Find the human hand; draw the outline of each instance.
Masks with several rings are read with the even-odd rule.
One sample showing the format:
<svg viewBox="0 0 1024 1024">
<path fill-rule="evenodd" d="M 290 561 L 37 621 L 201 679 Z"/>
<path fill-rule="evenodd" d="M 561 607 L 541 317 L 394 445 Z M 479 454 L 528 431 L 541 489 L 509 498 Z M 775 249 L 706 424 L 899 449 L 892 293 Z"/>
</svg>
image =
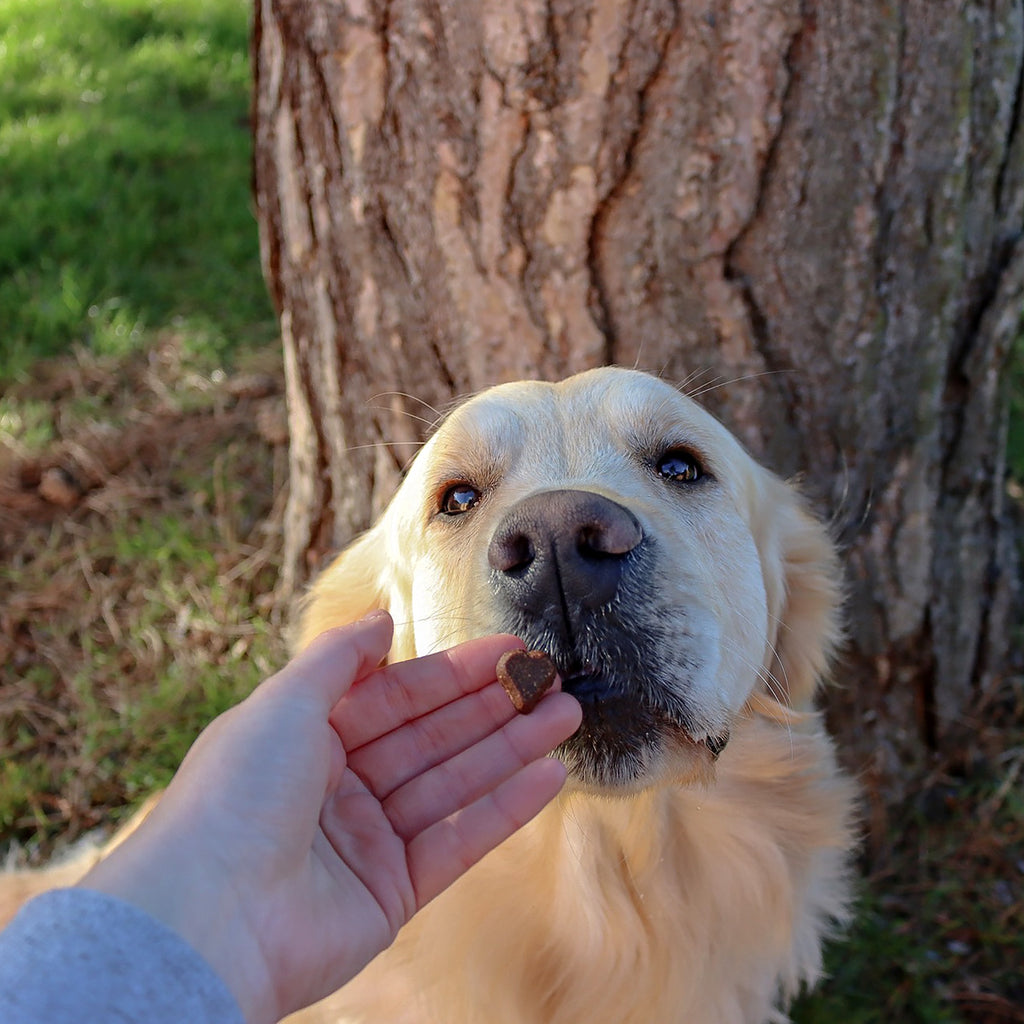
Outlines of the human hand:
<svg viewBox="0 0 1024 1024">
<path fill-rule="evenodd" d="M 216 719 L 200 736 L 153 812 L 132 835 L 89 873 L 81 884 L 131 901 L 174 928 L 202 954 L 230 987 L 250 1024 L 273 1021 L 336 990 L 389 944 L 410 916 L 538 812 L 562 787 L 566 769 L 547 754 L 580 725 L 580 705 L 566 694 L 549 693 L 529 716 L 517 716 L 494 674 L 499 654 L 522 644 L 512 636 L 482 638 L 441 653 L 377 669 L 392 641 L 391 617 L 380 613 L 353 625 L 330 631 L 239 705 Z"/>
</svg>

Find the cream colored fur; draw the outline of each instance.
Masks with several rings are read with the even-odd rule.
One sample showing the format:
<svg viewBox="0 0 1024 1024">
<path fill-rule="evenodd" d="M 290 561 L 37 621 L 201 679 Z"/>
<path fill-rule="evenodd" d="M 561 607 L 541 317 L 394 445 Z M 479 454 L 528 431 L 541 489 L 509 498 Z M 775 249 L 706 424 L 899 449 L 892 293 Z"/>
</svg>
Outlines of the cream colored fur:
<svg viewBox="0 0 1024 1024">
<path fill-rule="evenodd" d="M 605 368 L 555 385 L 507 384 L 457 409 L 423 450 L 396 498 L 377 526 L 338 558 L 313 587 L 302 623 L 301 644 L 329 626 L 382 605 L 397 618 L 396 656 L 403 658 L 492 629 L 484 549 L 495 520 L 511 503 L 535 491 L 569 486 L 595 491 L 636 511 L 662 548 L 680 548 L 715 602 L 728 605 L 735 591 L 756 605 L 757 582 L 763 583 L 763 629 L 758 655 L 727 688 L 742 687 L 729 743 L 707 778 L 706 766 L 676 765 L 648 785 L 604 794 L 570 784 L 564 796 L 423 911 L 358 979 L 302 1019 L 457 1024 L 744 1024 L 786 1019 L 780 1007 L 820 976 L 822 938 L 846 916 L 854 791 L 836 766 L 832 744 L 811 701 L 836 639 L 840 575 L 833 546 L 793 489 L 756 465 L 722 426 L 664 383 L 631 371 Z M 723 492 L 701 515 L 672 505 L 628 460 L 615 457 L 637 420 L 686 439 L 712 463 Z M 430 516 L 444 482 L 463 477 L 485 480 L 492 507 L 476 532 L 451 539 L 431 530 Z M 744 607 L 723 619 L 757 619 L 757 607 Z"/>
<path fill-rule="evenodd" d="M 302 618 L 297 644 L 376 607 L 388 607 L 396 621 L 395 660 L 503 628 L 488 578 L 487 543 L 504 510 L 533 493 L 562 488 L 594 492 L 632 510 L 655 554 L 652 590 L 632 610 L 640 636 L 655 619 L 674 661 L 698 666 L 665 684 L 684 692 L 700 722 L 729 727 L 730 741 L 715 762 L 699 742 L 668 738 L 641 778 L 608 788 L 571 781 L 560 798 L 420 913 L 390 948 L 338 994 L 292 1018 L 306 1023 L 348 1021 L 436 1024 L 743 1024 L 782 1020 L 788 998 L 820 976 L 822 941 L 847 912 L 854 789 L 836 767 L 832 744 L 811 701 L 837 637 L 839 571 L 833 547 L 795 491 L 755 464 L 721 425 L 665 383 L 638 372 L 608 368 L 554 384 L 524 383 L 492 389 L 458 408 L 425 446 L 381 521 L 337 558 L 312 588 Z M 666 485 L 638 453 L 637 438 L 695 450 L 712 473 L 712 484 L 689 491 Z M 483 496 L 477 508 L 457 525 L 437 513 L 441 494 L 453 480 L 470 480 Z"/>
</svg>

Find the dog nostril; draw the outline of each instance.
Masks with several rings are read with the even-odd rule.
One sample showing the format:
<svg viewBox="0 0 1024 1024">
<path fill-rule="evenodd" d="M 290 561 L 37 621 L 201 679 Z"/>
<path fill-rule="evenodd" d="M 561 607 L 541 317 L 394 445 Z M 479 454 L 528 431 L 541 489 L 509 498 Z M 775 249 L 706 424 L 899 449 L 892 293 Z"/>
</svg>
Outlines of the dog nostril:
<svg viewBox="0 0 1024 1024">
<path fill-rule="evenodd" d="M 604 548 L 599 529 L 585 528 L 578 533 L 576 547 L 576 551 L 583 559 L 596 559 L 606 557 L 613 557 Z"/>
<path fill-rule="evenodd" d="M 533 543 L 527 533 L 516 531 L 494 537 L 488 551 L 488 560 L 493 569 L 506 573 L 510 573 L 527 568 L 534 560 L 536 553 Z"/>
<path fill-rule="evenodd" d="M 488 562 L 496 575 L 493 581 L 513 606 L 546 620 L 559 616 L 575 621 L 585 609 L 595 609 L 609 604 L 616 595 L 631 552 L 641 545 L 645 535 L 639 522 L 625 507 L 593 493 L 558 489 L 531 495 L 514 506 L 497 528 L 488 548 Z"/>
<path fill-rule="evenodd" d="M 588 524 L 581 527 L 577 535 L 577 552 L 584 557 L 617 557 L 627 554 L 635 548 L 642 540 L 642 531 L 637 521 L 630 516 L 611 518 L 605 521 Z"/>
</svg>

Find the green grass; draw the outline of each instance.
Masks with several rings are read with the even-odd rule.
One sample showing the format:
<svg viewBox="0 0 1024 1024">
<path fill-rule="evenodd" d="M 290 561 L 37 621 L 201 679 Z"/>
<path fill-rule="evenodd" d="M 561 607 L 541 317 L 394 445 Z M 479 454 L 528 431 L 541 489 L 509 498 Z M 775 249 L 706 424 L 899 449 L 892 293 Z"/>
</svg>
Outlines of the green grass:
<svg viewBox="0 0 1024 1024">
<path fill-rule="evenodd" d="M 1018 484 L 1024 483 L 1024 336 L 1020 336 L 1017 340 L 1010 354 L 1006 380 L 1009 393 L 1010 412 L 1009 417 L 1007 445 L 1007 460 L 1010 473 Z"/>
<path fill-rule="evenodd" d="M 6 438 L 19 444 L 30 451 L 44 448 L 54 438 L 53 419 L 53 411 L 48 403 L 36 400 L 17 401 L 4 394 L 0 399 L 0 440 Z"/>
<path fill-rule="evenodd" d="M 834 943 L 826 953 L 827 978 L 813 994 L 804 996 L 793 1008 L 791 1015 L 793 1024 L 875 1024 L 880 1021 L 898 1021 L 902 1024 L 959 1024 L 963 1019 L 939 992 L 939 972 L 934 949 L 928 945 L 928 936 L 916 935 L 869 894 L 857 905 L 855 922 L 843 941 Z"/>
<path fill-rule="evenodd" d="M 793 1024 L 872 1024 L 877 1021 L 898 1021 L 902 1024 L 1010 1024 L 1024 1019 L 1024 931 L 1018 926 L 1024 903 L 1024 800 L 1019 781 L 1024 772 L 1024 733 L 1020 727 L 1024 688 L 1019 680 L 1007 687 L 1001 707 L 995 707 L 986 742 L 994 744 L 986 767 L 980 763 L 967 774 L 937 773 L 900 807 L 892 809 L 888 849 L 876 855 L 877 867 L 860 881 L 860 895 L 849 931 L 826 951 L 827 978 L 815 992 L 799 1001 L 793 1012 Z"/>
<path fill-rule="evenodd" d="M 64 352 L 76 341 L 108 354 L 148 345 L 152 332 L 172 326 L 186 334 L 190 346 L 220 360 L 238 345 L 268 340 L 276 328 L 259 270 L 257 236 L 250 198 L 249 70 L 247 57 L 248 7 L 243 0 L 0 0 L 0 324 L 0 380 L 29 372 L 35 359 Z"/>
<path fill-rule="evenodd" d="M 44 509 L 0 521 L 0 853 L 20 842 L 37 862 L 66 837 L 111 820 L 167 781 L 199 729 L 284 660 L 280 611 L 272 603 L 280 529 L 281 450 L 265 443 L 253 425 L 276 399 L 236 400 L 228 387 L 232 364 L 281 376 L 275 326 L 259 270 L 256 228 L 250 206 L 247 39 L 249 7 L 245 0 L 0 0 L 0 484 L 37 462 L 48 464 L 83 448 L 101 466 L 122 448 L 133 453 L 127 465 L 101 473 L 85 504 L 68 513 Z M 1006 734 L 999 774 L 983 781 L 946 783 L 938 817 L 914 808 L 892 814 L 896 833 L 886 861 L 864 879 L 855 922 L 826 953 L 827 981 L 794 1007 L 794 1024 L 867 1024 L 883 1020 L 916 1024 L 1024 1020 L 1012 1007 L 1024 1003 L 1024 931 L 1019 926 L 1024 858 L 1024 739 Z M 1024 340 L 1015 347 L 1007 377 L 1012 405 L 1008 457 L 1015 477 L 1024 482 Z M 140 443 L 155 427 L 158 445 Z"/>
<path fill-rule="evenodd" d="M 0 473 L 8 485 L 79 450 L 101 469 L 88 494 L 95 507 L 57 516 L 31 504 L 0 535 L 0 748 L 0 841 L 27 840 L 45 854 L 58 834 L 79 832 L 166 781 L 201 726 L 248 690 L 282 658 L 281 630 L 269 620 L 277 540 L 264 530 L 276 485 L 273 455 L 246 418 L 233 419 L 222 371 L 273 349 L 273 373 L 279 376 L 276 325 L 259 267 L 257 229 L 251 203 L 248 41 L 250 6 L 245 0 L 0 0 Z M 119 446 L 132 453 L 127 466 L 116 465 Z"/>
<path fill-rule="evenodd" d="M 258 357 L 241 354 L 238 374 L 199 375 L 191 358 L 178 358 L 184 340 L 167 337 L 159 348 L 126 356 L 97 358 L 82 354 L 38 365 L 35 379 L 11 384 L 0 409 L 0 484 L 25 475 L 28 467 L 87 465 L 90 473 L 85 498 L 70 514 L 50 506 L 29 486 L 19 493 L 21 515 L 10 517 L 0 493 L 0 741 L 0 852 L 14 841 L 26 846 L 32 858 L 47 856 L 62 839 L 113 819 L 167 781 L 203 725 L 244 696 L 284 660 L 282 630 L 272 607 L 280 533 L 273 520 L 274 498 L 281 484 L 283 450 L 265 441 L 254 424 L 280 391 L 280 353 L 275 345 Z M 231 382 L 257 372 L 272 383 L 264 397 L 237 398 Z"/>
</svg>

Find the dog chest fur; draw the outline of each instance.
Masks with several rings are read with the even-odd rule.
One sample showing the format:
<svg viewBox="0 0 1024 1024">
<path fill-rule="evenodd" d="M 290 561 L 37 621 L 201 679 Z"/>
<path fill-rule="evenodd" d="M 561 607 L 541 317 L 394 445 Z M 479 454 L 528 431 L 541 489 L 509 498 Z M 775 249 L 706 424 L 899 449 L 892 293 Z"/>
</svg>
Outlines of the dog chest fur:
<svg viewBox="0 0 1024 1024">
<path fill-rule="evenodd" d="M 756 717 L 722 756 L 714 786 L 708 789 L 664 787 L 624 799 L 577 792 L 565 797 L 491 855 L 419 916 L 362 976 L 322 1007 L 325 1021 L 399 1020 L 406 1024 L 576 1024 L 584 1020 L 598 1024 L 736 1024 L 787 1019 L 777 1005 L 820 976 L 822 939 L 846 913 L 848 848 L 851 841 L 851 785 L 832 771 L 833 748 L 816 715 L 807 715 L 791 726 Z"/>
</svg>

